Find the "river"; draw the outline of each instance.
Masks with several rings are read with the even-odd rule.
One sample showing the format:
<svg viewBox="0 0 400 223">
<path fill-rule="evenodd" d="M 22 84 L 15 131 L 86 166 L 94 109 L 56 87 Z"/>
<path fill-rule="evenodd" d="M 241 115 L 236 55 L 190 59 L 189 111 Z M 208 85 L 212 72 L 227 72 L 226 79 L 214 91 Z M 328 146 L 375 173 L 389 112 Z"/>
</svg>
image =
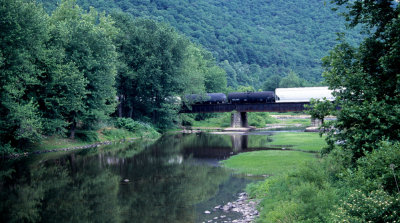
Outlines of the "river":
<svg viewBox="0 0 400 223">
<path fill-rule="evenodd" d="M 237 199 L 239 193 L 244 191 L 245 185 L 258 179 L 257 178 L 237 175 L 219 165 L 219 161 L 241 152 L 264 149 L 265 142 L 270 141 L 270 132 L 257 132 L 249 135 L 235 134 L 215 134 L 201 133 L 183 134 L 179 133 L 165 135 L 155 142 L 143 141 L 138 140 L 132 143 L 119 143 L 101 147 L 61 153 L 57 152 L 30 156 L 17 159 L 0 161 L 1 193 L 0 209 L 1 213 L 0 222 L 150 222 L 206 222 L 214 217 L 225 216 L 224 220 L 233 220 L 241 217 L 239 213 L 218 211 L 212 211 L 213 207 L 231 202 Z M 211 214 L 205 214 L 206 211 L 211 211 Z"/>
</svg>

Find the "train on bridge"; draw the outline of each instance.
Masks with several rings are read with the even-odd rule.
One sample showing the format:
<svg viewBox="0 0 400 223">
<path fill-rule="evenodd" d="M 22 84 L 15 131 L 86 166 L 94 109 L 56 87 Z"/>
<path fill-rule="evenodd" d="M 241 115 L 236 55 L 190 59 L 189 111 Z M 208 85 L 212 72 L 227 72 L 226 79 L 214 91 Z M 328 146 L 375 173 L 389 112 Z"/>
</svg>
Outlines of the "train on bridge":
<svg viewBox="0 0 400 223">
<path fill-rule="evenodd" d="M 281 103 L 285 103 L 302 102 L 306 103 L 310 102 L 310 98 L 319 99 L 325 99 L 330 101 L 334 101 L 334 97 L 332 94 L 332 90 L 329 90 L 328 87 L 303 87 L 299 88 L 278 88 L 273 91 L 251 92 L 236 92 L 228 93 L 227 97 L 224 93 L 208 93 L 203 95 L 197 94 L 186 95 L 185 97 L 188 103 L 195 105 L 218 104 L 238 104 Z"/>
</svg>

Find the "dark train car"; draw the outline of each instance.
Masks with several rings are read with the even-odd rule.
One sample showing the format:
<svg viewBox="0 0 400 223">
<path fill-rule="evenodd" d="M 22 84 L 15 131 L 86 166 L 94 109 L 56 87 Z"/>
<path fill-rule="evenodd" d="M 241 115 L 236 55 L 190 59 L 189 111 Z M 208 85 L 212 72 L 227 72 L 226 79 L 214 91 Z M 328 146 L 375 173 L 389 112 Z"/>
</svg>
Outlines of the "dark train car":
<svg viewBox="0 0 400 223">
<path fill-rule="evenodd" d="M 221 93 L 208 93 L 203 95 L 199 94 L 195 94 L 187 95 L 185 97 L 187 101 L 191 104 L 216 104 L 225 103 L 227 102 L 227 98 L 225 94 Z"/>
<path fill-rule="evenodd" d="M 233 92 L 228 94 L 228 102 L 231 103 L 260 103 L 264 102 L 265 103 L 272 103 L 276 101 L 276 96 L 274 92 L 272 91 L 264 91 L 262 92 Z"/>
</svg>

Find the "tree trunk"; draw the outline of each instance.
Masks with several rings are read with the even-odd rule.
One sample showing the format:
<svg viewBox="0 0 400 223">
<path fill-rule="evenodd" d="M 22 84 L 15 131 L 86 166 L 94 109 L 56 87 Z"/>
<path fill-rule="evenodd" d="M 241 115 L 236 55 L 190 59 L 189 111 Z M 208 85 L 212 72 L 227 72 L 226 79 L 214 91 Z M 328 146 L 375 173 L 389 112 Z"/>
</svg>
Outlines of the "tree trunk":
<svg viewBox="0 0 400 223">
<path fill-rule="evenodd" d="M 131 105 L 129 108 L 129 118 L 133 118 L 133 108 Z"/>
<path fill-rule="evenodd" d="M 119 98 L 118 110 L 118 114 L 119 118 L 122 118 L 123 117 L 123 113 L 122 108 L 123 110 L 123 104 L 124 96 L 122 95 L 120 95 Z"/>
<path fill-rule="evenodd" d="M 76 121 L 74 120 L 71 127 L 70 135 L 70 139 L 75 139 L 75 135 L 76 125 Z"/>
</svg>

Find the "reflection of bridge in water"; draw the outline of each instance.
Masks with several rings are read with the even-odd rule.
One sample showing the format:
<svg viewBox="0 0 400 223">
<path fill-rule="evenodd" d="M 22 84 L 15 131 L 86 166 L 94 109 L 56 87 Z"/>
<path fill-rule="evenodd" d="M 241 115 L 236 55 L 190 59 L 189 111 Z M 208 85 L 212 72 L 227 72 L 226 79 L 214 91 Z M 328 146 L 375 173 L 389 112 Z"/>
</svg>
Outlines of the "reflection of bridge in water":
<svg viewBox="0 0 400 223">
<path fill-rule="evenodd" d="M 193 157 L 198 158 L 211 158 L 224 159 L 236 154 L 243 152 L 255 151 L 260 150 L 281 150 L 278 148 L 272 148 L 260 145 L 254 146 L 249 146 L 249 138 L 256 136 L 254 135 L 232 134 L 234 135 L 222 135 L 225 137 L 230 137 L 231 146 L 217 143 L 213 144 L 208 143 L 200 144 L 194 143 L 183 147 L 184 154 L 187 156 L 193 155 Z M 263 135 L 267 140 L 268 135 Z"/>
</svg>

